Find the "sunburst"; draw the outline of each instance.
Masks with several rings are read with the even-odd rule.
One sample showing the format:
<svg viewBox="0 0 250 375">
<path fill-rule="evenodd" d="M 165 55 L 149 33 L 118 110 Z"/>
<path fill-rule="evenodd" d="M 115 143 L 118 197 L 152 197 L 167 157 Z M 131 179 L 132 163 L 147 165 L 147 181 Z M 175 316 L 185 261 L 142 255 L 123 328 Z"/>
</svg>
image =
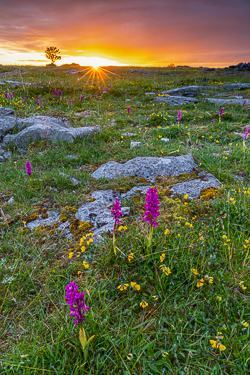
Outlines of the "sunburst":
<svg viewBox="0 0 250 375">
<path fill-rule="evenodd" d="M 81 72 L 86 71 L 86 73 L 76 81 L 78 82 L 83 79 L 83 78 L 88 76 L 88 79 L 86 83 L 87 85 L 90 80 L 92 81 L 92 85 L 96 79 L 98 83 L 98 87 L 102 82 L 105 86 L 105 79 L 109 78 L 108 74 L 112 74 L 113 75 L 118 76 L 117 74 L 110 71 L 104 68 L 99 66 L 96 63 L 95 67 L 94 65 L 86 68 L 78 72 Z"/>
</svg>

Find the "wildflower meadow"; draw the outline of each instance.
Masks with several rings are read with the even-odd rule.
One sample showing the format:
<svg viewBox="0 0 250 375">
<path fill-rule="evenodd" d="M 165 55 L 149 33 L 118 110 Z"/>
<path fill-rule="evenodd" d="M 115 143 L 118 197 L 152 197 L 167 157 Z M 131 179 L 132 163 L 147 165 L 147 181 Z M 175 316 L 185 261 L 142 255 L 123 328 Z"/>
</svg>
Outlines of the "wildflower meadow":
<svg viewBox="0 0 250 375">
<path fill-rule="evenodd" d="M 250 374 L 250 218 L 248 209 L 250 205 L 250 153 L 249 138 L 250 106 L 246 104 L 215 104 L 205 99 L 214 93 L 198 94 L 196 103 L 175 105 L 153 100 L 162 97 L 162 91 L 184 86 L 201 85 L 216 87 L 216 92 L 227 96 L 240 95 L 250 99 L 250 88 L 224 91 L 224 84 L 250 82 L 249 72 L 232 75 L 222 68 L 210 72 L 200 68 L 152 68 L 110 67 L 104 82 L 68 73 L 70 67 L 28 67 L 0 66 L 0 83 L 6 72 L 12 72 L 12 79 L 22 83 L 14 88 L 10 83 L 0 84 L 0 107 L 15 109 L 16 117 L 47 116 L 67 119 L 73 127 L 98 126 L 101 131 L 72 141 L 31 140 L 25 150 L 19 150 L 12 142 L 8 144 L 9 157 L 0 164 L 0 375 L 66 374 L 167 375 L 236 375 Z M 196 166 L 190 173 L 168 174 L 159 173 L 154 180 L 129 172 L 119 176 L 117 163 L 124 164 L 134 158 L 146 157 L 163 158 L 192 154 Z M 201 190 L 199 196 L 192 197 L 192 191 L 173 194 L 171 187 L 204 179 L 202 172 L 213 175 L 218 185 Z M 97 180 L 91 174 L 109 162 L 117 176 L 111 179 L 107 173 Z M 114 200 L 99 198 L 98 191 L 104 197 L 112 192 Z M 126 195 L 132 189 L 141 189 L 138 193 Z M 97 236 L 98 230 L 104 227 L 108 229 Z M 19 131 L 14 127 L 9 134 L 14 135 Z M 33 226 L 39 218 L 44 224 Z M 80 214 L 90 218 L 83 221 Z"/>
</svg>

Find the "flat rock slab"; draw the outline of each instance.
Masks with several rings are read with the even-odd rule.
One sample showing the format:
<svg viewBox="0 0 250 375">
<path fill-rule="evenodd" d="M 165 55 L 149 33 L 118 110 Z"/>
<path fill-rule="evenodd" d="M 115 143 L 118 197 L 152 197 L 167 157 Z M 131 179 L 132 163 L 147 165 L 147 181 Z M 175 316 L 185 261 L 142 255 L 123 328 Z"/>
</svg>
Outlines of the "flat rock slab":
<svg viewBox="0 0 250 375">
<path fill-rule="evenodd" d="M 31 230 L 32 230 L 40 226 L 48 226 L 53 225 L 59 221 L 61 214 L 54 211 L 47 211 L 48 217 L 49 218 L 42 218 L 42 215 L 37 215 L 40 217 L 35 220 L 28 223 L 27 222 L 27 227 Z"/>
<path fill-rule="evenodd" d="M 95 201 L 84 203 L 78 210 L 75 215 L 76 218 L 84 222 L 92 222 L 94 227 L 91 231 L 94 235 L 94 242 L 98 242 L 101 238 L 101 234 L 107 231 L 111 231 L 112 233 L 115 221 L 111 214 L 110 207 L 114 202 L 116 197 L 120 199 L 120 194 L 115 193 L 110 189 L 108 190 L 101 190 L 92 192 L 91 197 L 95 199 Z M 122 207 L 123 215 L 128 215 L 130 211 L 130 207 Z"/>
<path fill-rule="evenodd" d="M 151 181 L 154 181 L 155 177 L 159 175 L 177 176 L 183 173 L 191 173 L 193 169 L 197 167 L 191 154 L 181 156 L 173 157 L 137 157 L 123 164 L 113 161 L 108 162 L 93 172 L 92 177 L 98 179 L 103 178 L 112 179 L 117 178 L 121 176 L 130 176 L 134 175 L 145 178 Z"/>
<path fill-rule="evenodd" d="M 202 178 L 200 179 L 195 179 L 191 181 L 179 183 L 174 185 L 170 190 L 172 191 L 173 195 L 177 194 L 184 195 L 188 194 L 189 198 L 192 199 L 196 198 L 200 196 L 201 190 L 212 187 L 220 187 L 222 186 L 220 182 L 211 174 L 210 174 L 202 172 L 198 175 Z"/>
<path fill-rule="evenodd" d="M 167 90 L 162 92 L 162 94 L 175 95 L 179 96 L 179 95 L 192 97 L 195 96 L 199 95 L 201 90 L 204 87 L 202 86 L 184 86 L 179 88 Z"/>
<path fill-rule="evenodd" d="M 231 84 L 226 84 L 221 86 L 223 89 L 230 90 L 245 89 L 250 88 L 250 83 L 235 83 Z"/>
<path fill-rule="evenodd" d="M 217 105 L 235 104 L 242 105 L 245 101 L 245 104 L 250 104 L 250 99 L 223 99 L 207 98 L 207 101 L 211 103 L 213 103 Z"/>
<path fill-rule="evenodd" d="M 193 104 L 198 102 L 198 100 L 194 98 L 190 97 L 178 96 L 172 96 L 168 95 L 166 96 L 162 96 L 154 98 L 154 101 L 159 102 L 163 102 L 167 103 L 171 105 L 176 105 L 189 104 Z"/>
<path fill-rule="evenodd" d="M 5 81 L 0 81 L 0 84 L 5 85 L 5 84 L 9 84 L 13 86 L 27 85 L 31 85 L 31 83 L 25 83 L 17 81 L 9 80 Z"/>
</svg>

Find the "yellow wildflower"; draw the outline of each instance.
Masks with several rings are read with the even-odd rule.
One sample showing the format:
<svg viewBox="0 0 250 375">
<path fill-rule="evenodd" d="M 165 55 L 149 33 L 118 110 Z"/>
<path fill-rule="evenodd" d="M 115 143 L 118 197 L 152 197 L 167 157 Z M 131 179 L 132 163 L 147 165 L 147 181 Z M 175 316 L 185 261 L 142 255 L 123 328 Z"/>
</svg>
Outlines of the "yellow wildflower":
<svg viewBox="0 0 250 375">
<path fill-rule="evenodd" d="M 249 325 L 249 323 L 248 323 L 244 320 L 240 323 L 246 327 L 250 326 Z"/>
<path fill-rule="evenodd" d="M 69 254 L 69 258 L 70 260 L 73 256 L 74 255 L 73 252 L 70 252 Z"/>
<path fill-rule="evenodd" d="M 85 268 L 86 269 L 90 267 L 88 263 L 85 261 L 84 260 L 83 264 Z"/>
<path fill-rule="evenodd" d="M 163 253 L 160 257 L 160 262 L 162 263 L 164 261 L 165 257 L 165 253 Z"/>
<path fill-rule="evenodd" d="M 134 253 L 131 252 L 128 257 L 128 261 L 131 262 L 131 261 L 134 257 Z"/>
<path fill-rule="evenodd" d="M 210 344 L 211 344 L 213 348 L 217 348 L 217 342 L 214 340 L 210 340 Z"/>
<path fill-rule="evenodd" d="M 197 286 L 198 288 L 203 286 L 204 285 L 204 281 L 205 280 L 201 279 L 197 282 Z"/>
<path fill-rule="evenodd" d="M 192 271 L 194 275 L 198 275 L 198 273 L 197 269 L 191 269 L 191 271 Z"/>
<path fill-rule="evenodd" d="M 85 252 L 85 248 L 86 250 L 85 246 L 82 246 L 81 248 L 81 252 Z"/>
<path fill-rule="evenodd" d="M 161 354 L 163 355 L 161 356 L 165 357 L 170 354 L 167 352 L 165 352 Z"/>
<path fill-rule="evenodd" d="M 170 268 L 163 265 L 160 265 L 160 269 L 161 269 L 164 274 L 165 272 L 165 274 L 167 277 L 170 273 L 171 275 L 171 271 Z"/>
<path fill-rule="evenodd" d="M 136 282 L 131 282 L 131 287 L 136 288 L 134 289 L 140 290 L 141 288 L 139 284 L 136 284 Z"/>
<path fill-rule="evenodd" d="M 143 309 L 147 307 L 148 305 L 148 303 L 144 301 L 143 300 L 140 304 L 140 305 Z"/>
<path fill-rule="evenodd" d="M 117 289 L 122 290 L 120 291 L 127 290 L 127 287 L 130 285 L 128 284 L 122 284 L 118 286 Z"/>
<path fill-rule="evenodd" d="M 166 235 L 170 234 L 169 233 L 169 229 L 166 228 L 165 232 L 163 233 Z"/>
<path fill-rule="evenodd" d="M 217 345 L 219 345 L 219 349 L 220 351 L 224 351 L 226 348 L 224 345 L 220 344 Z"/>
</svg>

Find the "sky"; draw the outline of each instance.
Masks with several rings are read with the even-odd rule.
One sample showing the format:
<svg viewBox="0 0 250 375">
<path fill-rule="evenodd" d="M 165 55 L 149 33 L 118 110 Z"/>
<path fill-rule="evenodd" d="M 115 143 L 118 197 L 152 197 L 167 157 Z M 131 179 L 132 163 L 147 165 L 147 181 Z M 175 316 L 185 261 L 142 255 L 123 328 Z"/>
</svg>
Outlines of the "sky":
<svg viewBox="0 0 250 375">
<path fill-rule="evenodd" d="M 88 0 L 0 0 L 1 21 L 0 26 L 0 64 L 19 64 L 46 65 L 47 61 L 44 52 L 47 46 L 55 46 L 60 49 L 62 58 L 56 65 L 75 62 L 84 65 L 90 65 L 94 61 L 100 65 L 167 66 L 170 62 L 179 65 L 202 66 L 224 66 L 250 61 L 250 29 L 249 25 L 250 7 L 250 0 Z"/>
</svg>

